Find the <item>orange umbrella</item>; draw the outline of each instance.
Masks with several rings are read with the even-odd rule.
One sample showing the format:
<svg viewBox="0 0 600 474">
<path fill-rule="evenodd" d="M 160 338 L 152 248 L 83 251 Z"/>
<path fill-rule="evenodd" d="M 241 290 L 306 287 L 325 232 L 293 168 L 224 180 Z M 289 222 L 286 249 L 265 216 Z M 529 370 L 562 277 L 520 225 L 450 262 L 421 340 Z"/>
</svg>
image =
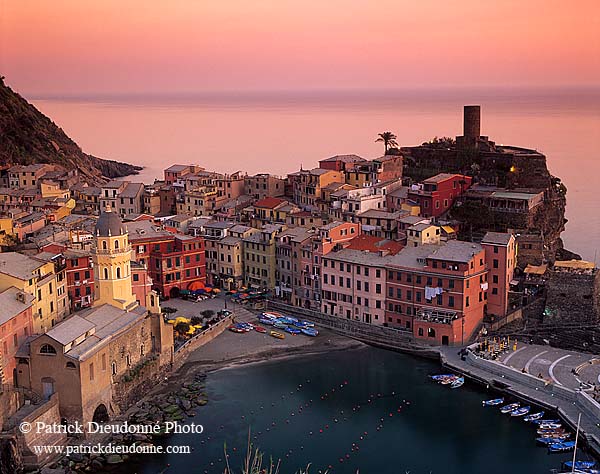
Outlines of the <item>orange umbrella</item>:
<svg viewBox="0 0 600 474">
<path fill-rule="evenodd" d="M 199 290 L 205 288 L 205 284 L 201 281 L 195 281 L 188 284 L 188 290 L 193 291 Z"/>
</svg>

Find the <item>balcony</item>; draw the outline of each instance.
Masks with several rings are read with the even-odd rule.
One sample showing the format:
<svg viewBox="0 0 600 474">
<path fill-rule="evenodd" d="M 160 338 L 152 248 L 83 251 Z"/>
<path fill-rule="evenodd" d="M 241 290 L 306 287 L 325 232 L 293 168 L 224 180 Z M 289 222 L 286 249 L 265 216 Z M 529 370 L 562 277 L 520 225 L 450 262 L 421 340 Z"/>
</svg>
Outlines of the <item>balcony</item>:
<svg viewBox="0 0 600 474">
<path fill-rule="evenodd" d="M 419 308 L 414 319 L 431 323 L 451 325 L 454 320 L 459 319 L 459 314 L 454 311 L 439 309 L 423 308 Z"/>
</svg>

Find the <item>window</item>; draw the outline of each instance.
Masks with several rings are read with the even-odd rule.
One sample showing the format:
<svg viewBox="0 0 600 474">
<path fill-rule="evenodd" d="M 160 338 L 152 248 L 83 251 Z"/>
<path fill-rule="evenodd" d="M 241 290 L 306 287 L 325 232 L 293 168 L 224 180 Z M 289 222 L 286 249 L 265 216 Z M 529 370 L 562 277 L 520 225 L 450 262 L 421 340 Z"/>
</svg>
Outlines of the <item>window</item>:
<svg viewBox="0 0 600 474">
<path fill-rule="evenodd" d="M 117 374 L 117 366 L 116 362 L 113 362 L 111 365 L 111 372 L 113 376 Z"/>
<path fill-rule="evenodd" d="M 49 355 L 56 355 L 56 351 L 54 347 L 49 344 L 45 344 L 41 346 L 40 350 L 40 354 Z"/>
<path fill-rule="evenodd" d="M 115 240 L 115 249 L 119 249 L 119 241 L 117 240 Z"/>
<path fill-rule="evenodd" d="M 90 381 L 93 381 L 94 379 L 94 364 L 92 363 L 90 363 L 89 370 L 89 375 Z"/>
<path fill-rule="evenodd" d="M 74 275 L 74 277 L 75 281 L 79 281 L 80 279 L 80 274 L 79 272 L 75 272 Z"/>
<path fill-rule="evenodd" d="M 418 331 L 418 335 L 422 337 L 423 335 L 423 328 L 419 328 Z"/>
<path fill-rule="evenodd" d="M 492 276 L 493 282 L 493 283 L 497 284 L 498 282 L 498 275 L 494 275 Z"/>
<path fill-rule="evenodd" d="M 469 296 L 466 296 L 466 302 L 465 306 L 468 307 L 470 306 L 470 303 Z"/>
<path fill-rule="evenodd" d="M 497 269 L 498 267 L 499 269 L 499 263 L 498 259 L 494 259 L 493 262 L 493 268 Z"/>
<path fill-rule="evenodd" d="M 454 296 L 448 296 L 448 306 L 450 307 L 454 307 Z"/>
<path fill-rule="evenodd" d="M 137 282 L 138 280 L 139 282 L 139 274 L 135 273 L 137 274 L 133 274 L 133 281 Z"/>
<path fill-rule="evenodd" d="M 121 278 L 121 269 L 122 268 L 118 267 L 116 269 L 116 278 L 119 279 Z"/>
<path fill-rule="evenodd" d="M 107 268 L 104 268 L 104 279 L 107 280 L 109 279 L 108 270 Z"/>
<path fill-rule="evenodd" d="M 76 369 L 76 365 L 72 362 L 68 361 L 66 364 L 66 368 L 69 369 Z"/>
<path fill-rule="evenodd" d="M 381 294 L 382 291 L 381 284 L 376 284 L 376 294 Z"/>
<path fill-rule="evenodd" d="M 497 287 L 493 287 L 492 289 L 492 293 L 493 295 L 497 295 L 498 293 L 498 289 Z"/>
</svg>

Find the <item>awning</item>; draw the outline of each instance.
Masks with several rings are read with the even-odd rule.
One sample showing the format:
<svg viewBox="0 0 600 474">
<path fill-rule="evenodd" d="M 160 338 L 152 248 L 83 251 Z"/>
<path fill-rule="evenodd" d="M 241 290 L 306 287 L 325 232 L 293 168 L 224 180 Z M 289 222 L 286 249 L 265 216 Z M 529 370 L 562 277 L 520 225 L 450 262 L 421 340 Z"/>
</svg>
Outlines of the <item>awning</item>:
<svg viewBox="0 0 600 474">
<path fill-rule="evenodd" d="M 519 284 L 519 281 L 518 280 L 514 280 L 514 279 L 510 281 L 510 285 L 515 286 Z"/>
</svg>

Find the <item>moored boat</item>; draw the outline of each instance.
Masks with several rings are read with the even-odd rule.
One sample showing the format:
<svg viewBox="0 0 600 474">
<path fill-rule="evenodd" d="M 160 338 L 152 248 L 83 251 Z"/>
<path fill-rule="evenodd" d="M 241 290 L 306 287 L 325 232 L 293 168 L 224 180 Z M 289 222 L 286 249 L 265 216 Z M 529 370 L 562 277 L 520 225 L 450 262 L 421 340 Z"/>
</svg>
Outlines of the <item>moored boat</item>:
<svg viewBox="0 0 600 474">
<path fill-rule="evenodd" d="M 464 377 L 460 377 L 450 384 L 452 389 L 460 388 L 464 383 Z"/>
<path fill-rule="evenodd" d="M 234 325 L 232 325 L 228 327 L 229 330 L 236 333 L 244 333 L 246 332 L 242 329 Z"/>
<path fill-rule="evenodd" d="M 531 422 L 542 418 L 544 414 L 544 411 L 541 411 L 541 412 L 530 414 L 524 417 L 524 421 Z"/>
<path fill-rule="evenodd" d="M 523 416 L 529 413 L 531 407 L 530 406 L 526 406 L 517 409 L 511 412 L 511 416 L 514 417 L 518 417 Z"/>
<path fill-rule="evenodd" d="M 562 424 L 560 423 L 543 423 L 545 424 L 540 424 L 538 425 L 538 429 L 553 430 L 558 429 L 562 427 Z"/>
<path fill-rule="evenodd" d="M 272 326 L 274 323 L 274 321 L 270 319 L 266 318 L 263 318 L 259 317 L 258 320 L 261 324 L 268 325 Z"/>
<path fill-rule="evenodd" d="M 482 402 L 483 406 L 496 406 L 501 404 L 504 403 L 504 398 L 496 398 L 498 399 L 494 399 L 485 401 Z"/>
<path fill-rule="evenodd" d="M 514 411 L 520 407 L 520 403 L 516 402 L 518 403 L 514 403 L 506 405 L 500 408 L 501 413 L 508 413 Z"/>
<path fill-rule="evenodd" d="M 254 328 L 255 331 L 261 333 L 266 333 L 266 329 L 265 328 L 261 326 L 255 325 Z"/>
<path fill-rule="evenodd" d="M 574 449 L 576 444 L 575 441 L 564 441 L 566 442 L 562 442 L 549 445 L 548 449 L 550 453 L 555 453 L 566 452 L 570 451 Z"/>
<path fill-rule="evenodd" d="M 541 420 L 536 420 L 534 423 L 539 425 L 544 424 L 551 424 L 558 423 L 561 421 L 558 419 L 543 419 Z"/>
<path fill-rule="evenodd" d="M 597 463 L 594 461 L 575 461 L 575 469 L 591 469 L 595 467 Z M 563 462 L 563 466 L 568 469 L 572 469 L 573 467 L 573 461 L 565 461 L 567 462 Z"/>
<path fill-rule="evenodd" d="M 295 327 L 291 326 L 287 326 L 284 330 L 289 333 L 294 335 L 301 334 L 301 330 Z"/>
<path fill-rule="evenodd" d="M 275 331 L 270 331 L 269 334 L 271 336 L 280 339 L 285 339 L 285 334 Z"/>
<path fill-rule="evenodd" d="M 552 444 L 556 444 L 558 442 L 557 439 L 553 438 L 549 438 L 539 437 L 537 439 L 536 437 L 536 442 L 539 444 L 548 446 Z"/>
<path fill-rule="evenodd" d="M 277 328 L 278 329 L 285 329 L 289 326 L 288 325 L 278 320 L 273 323 L 273 327 Z"/>
</svg>

